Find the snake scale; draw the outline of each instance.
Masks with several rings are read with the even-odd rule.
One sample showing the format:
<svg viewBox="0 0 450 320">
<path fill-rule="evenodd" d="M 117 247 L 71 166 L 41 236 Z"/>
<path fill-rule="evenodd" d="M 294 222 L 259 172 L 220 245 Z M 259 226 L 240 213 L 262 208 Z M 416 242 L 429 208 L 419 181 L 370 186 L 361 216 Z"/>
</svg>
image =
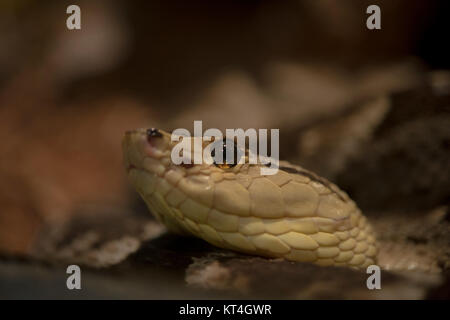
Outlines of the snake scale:
<svg viewBox="0 0 450 320">
<path fill-rule="evenodd" d="M 154 129 L 140 129 L 126 132 L 123 142 L 124 159 L 129 179 L 152 212 L 171 232 L 194 235 L 216 246 L 248 254 L 276 258 L 283 258 L 291 261 L 310 262 L 322 266 L 347 266 L 361 268 L 376 263 L 378 250 L 374 233 L 366 218 L 351 199 L 334 184 L 301 167 L 280 161 L 280 168 L 275 175 L 261 175 L 260 168 L 263 164 L 240 164 L 230 167 L 212 164 L 176 165 L 171 162 L 171 152 L 174 144 L 169 133 Z"/>
</svg>

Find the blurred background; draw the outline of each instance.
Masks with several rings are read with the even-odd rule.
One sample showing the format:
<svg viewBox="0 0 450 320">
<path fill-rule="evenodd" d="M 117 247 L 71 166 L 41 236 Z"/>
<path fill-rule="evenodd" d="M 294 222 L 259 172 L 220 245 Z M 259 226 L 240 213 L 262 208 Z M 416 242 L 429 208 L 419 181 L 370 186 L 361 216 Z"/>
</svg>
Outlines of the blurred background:
<svg viewBox="0 0 450 320">
<path fill-rule="evenodd" d="M 273 286 L 280 292 L 275 298 L 421 298 L 448 297 L 450 168 L 450 84 L 448 39 L 448 2 L 432 0 L 362 1 L 305 0 L 295 1 L 252 0 L 248 1 L 121 1 L 117 0 L 69 1 L 4 0 L 0 2 L 0 134 L 2 150 L 0 160 L 0 297 L 107 297 L 180 298 L 236 296 L 251 297 L 273 297 Z M 377 296 L 350 290 L 346 293 L 316 289 L 300 293 L 288 287 L 294 276 L 306 284 L 316 271 L 318 281 L 327 281 L 318 269 L 309 266 L 300 274 L 286 264 L 286 282 L 263 288 L 253 286 L 259 278 L 243 278 L 246 258 L 226 258 L 228 254 L 196 241 L 185 243 L 164 233 L 127 182 L 121 156 L 121 139 L 125 130 L 141 127 L 156 127 L 170 130 L 181 127 L 193 130 L 193 120 L 203 120 L 203 128 L 280 128 L 281 158 L 301 165 L 339 184 L 372 217 L 385 238 L 430 252 L 445 276 L 430 282 L 391 280 L 409 290 Z M 62 268 L 72 261 L 90 268 L 92 280 L 83 296 L 74 296 L 53 284 L 66 279 Z M 66 7 L 74 3 L 81 7 L 81 30 L 66 29 Z M 366 8 L 373 3 L 381 7 L 381 30 L 366 29 Z M 26 286 L 28 279 L 41 284 L 42 292 Z M 259 258 L 253 268 L 261 268 L 265 261 Z"/>
</svg>

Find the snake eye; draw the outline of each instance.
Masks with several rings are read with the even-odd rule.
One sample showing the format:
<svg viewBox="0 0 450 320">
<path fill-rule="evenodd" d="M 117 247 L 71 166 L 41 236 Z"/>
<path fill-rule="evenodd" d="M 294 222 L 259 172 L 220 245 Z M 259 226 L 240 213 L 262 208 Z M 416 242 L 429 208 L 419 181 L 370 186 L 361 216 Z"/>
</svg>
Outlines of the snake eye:
<svg viewBox="0 0 450 320">
<path fill-rule="evenodd" d="M 161 131 L 160 133 L 159 130 L 155 128 L 150 128 L 152 129 L 147 129 L 146 133 L 148 138 L 157 137 L 162 137 Z"/>
<path fill-rule="evenodd" d="M 231 143 L 227 140 L 223 140 L 223 142 L 221 142 L 222 146 L 221 154 L 217 155 L 217 158 L 216 155 L 216 151 L 215 153 L 216 148 L 213 148 L 211 152 L 211 156 L 214 160 L 214 165 L 219 168 L 224 169 L 228 169 L 234 167 L 238 163 L 240 158 L 241 158 L 240 153 L 239 153 L 235 143 Z M 226 159 L 227 151 L 230 147 L 230 145 L 233 145 L 234 150 L 233 151 L 233 161 L 231 162 L 227 162 Z M 227 148 L 227 144 L 228 142 L 228 146 Z M 223 161 L 219 160 L 223 159 Z"/>
</svg>

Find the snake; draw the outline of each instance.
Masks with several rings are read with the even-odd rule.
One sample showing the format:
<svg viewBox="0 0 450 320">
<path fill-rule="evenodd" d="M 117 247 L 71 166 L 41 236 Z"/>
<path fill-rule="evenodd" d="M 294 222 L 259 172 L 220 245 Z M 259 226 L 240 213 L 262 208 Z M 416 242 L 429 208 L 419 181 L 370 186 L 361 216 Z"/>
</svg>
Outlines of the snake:
<svg viewBox="0 0 450 320">
<path fill-rule="evenodd" d="M 175 164 L 171 159 L 172 150 L 176 144 L 171 138 L 171 134 L 158 128 L 129 130 L 125 133 L 122 143 L 124 162 L 128 178 L 151 212 L 170 232 L 198 237 L 217 247 L 245 254 L 270 258 L 280 258 L 290 261 L 312 263 L 321 266 L 345 266 L 360 269 L 377 263 L 378 246 L 374 231 L 367 219 L 348 194 L 326 179 L 300 166 L 281 160 L 276 174 L 265 175 L 261 174 L 262 163 L 251 164 L 246 162 L 230 165 L 225 163 Z"/>
</svg>

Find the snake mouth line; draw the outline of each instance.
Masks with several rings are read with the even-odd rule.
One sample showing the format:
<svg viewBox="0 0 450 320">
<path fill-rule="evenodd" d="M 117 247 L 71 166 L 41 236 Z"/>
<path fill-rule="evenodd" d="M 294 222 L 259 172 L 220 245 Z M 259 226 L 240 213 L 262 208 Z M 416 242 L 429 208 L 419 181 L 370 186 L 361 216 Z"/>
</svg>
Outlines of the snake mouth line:
<svg viewBox="0 0 450 320">
<path fill-rule="evenodd" d="M 132 170 L 135 170 L 145 172 L 151 174 L 153 174 L 157 175 L 155 173 L 143 167 L 136 166 L 135 164 L 130 164 L 126 167 L 126 171 L 128 175 L 129 175 Z"/>
</svg>

